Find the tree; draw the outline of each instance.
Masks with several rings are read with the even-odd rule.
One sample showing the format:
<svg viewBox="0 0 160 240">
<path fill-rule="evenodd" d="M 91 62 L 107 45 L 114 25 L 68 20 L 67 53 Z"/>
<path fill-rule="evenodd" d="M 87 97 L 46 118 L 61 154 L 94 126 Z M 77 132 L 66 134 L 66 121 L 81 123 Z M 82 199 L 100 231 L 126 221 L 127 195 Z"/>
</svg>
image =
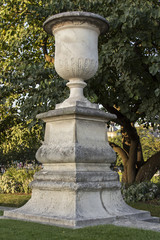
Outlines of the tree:
<svg viewBox="0 0 160 240">
<path fill-rule="evenodd" d="M 159 106 L 160 98 L 160 80 L 159 63 L 160 57 L 159 53 L 160 49 L 160 13 L 158 0 L 139 0 L 135 1 L 129 0 L 124 1 L 112 0 L 107 1 L 103 0 L 90 0 L 86 1 L 82 0 L 66 0 L 60 1 L 54 0 L 19 0 L 15 1 L 11 0 L 3 0 L 0 11 L 2 18 L 2 24 L 0 40 L 1 53 L 3 58 L 0 64 L 2 70 L 1 89 L 0 100 L 6 99 L 10 94 L 17 93 L 17 103 L 21 111 L 21 117 L 26 118 L 35 118 L 36 114 L 54 108 L 56 102 L 61 102 L 69 92 L 65 86 L 65 81 L 59 81 L 59 77 L 56 75 L 53 64 L 54 60 L 54 41 L 53 37 L 47 35 L 42 29 L 42 24 L 48 16 L 61 12 L 77 10 L 93 12 L 103 16 L 110 22 L 110 32 L 99 38 L 99 69 L 95 77 L 90 81 L 88 81 L 88 86 L 85 90 L 85 94 L 91 99 L 93 98 L 107 110 L 117 116 L 115 122 L 122 127 L 123 143 L 123 148 L 128 156 L 125 171 L 125 181 L 131 183 L 135 181 L 138 174 L 143 176 L 143 171 L 148 162 L 144 162 L 140 139 L 135 127 L 135 121 L 147 126 L 152 123 L 154 125 L 159 124 L 159 120 L 160 110 Z M 156 158 L 157 167 L 160 167 L 159 157 L 160 153 L 157 153 Z"/>
<path fill-rule="evenodd" d="M 43 130 L 42 124 L 37 124 L 39 123 L 33 125 L 31 121 L 22 120 L 19 113 L 18 114 L 18 109 L 15 104 L 14 101 L 16 97 L 16 95 L 14 94 L 10 94 L 6 99 L 2 99 L 5 100 L 2 105 L 1 103 L 0 106 L 0 110 L 1 114 L 0 115 L 0 164 L 7 166 L 16 161 L 19 162 L 24 162 L 28 161 L 33 162 L 35 159 L 35 154 L 37 149 L 40 145 L 41 143 L 40 142 L 42 138 L 42 134 Z"/>
<path fill-rule="evenodd" d="M 37 150 L 40 146 L 41 145 L 42 133 L 42 125 L 38 124 L 36 124 L 30 128 L 29 125 L 32 122 L 30 121 L 23 122 L 25 121 L 17 123 L 15 121 L 13 126 L 0 133 L 0 138 L 1 142 L 0 147 L 0 164 L 2 164 L 6 166 L 9 166 L 15 162 L 20 162 L 24 163 L 29 162 L 35 162 L 35 155 Z"/>
<path fill-rule="evenodd" d="M 142 149 L 144 160 L 145 163 L 147 160 L 147 164 L 143 167 L 145 168 L 141 168 L 140 173 L 137 174 L 136 179 L 137 182 L 145 181 L 149 181 L 159 168 L 159 166 L 157 162 L 159 162 L 159 158 L 157 157 L 160 147 L 160 138 L 154 136 L 154 132 L 152 128 L 147 129 L 142 127 L 137 127 L 136 129 L 141 140 Z M 124 169 L 127 166 L 125 165 L 128 160 L 129 156 L 128 155 L 123 147 L 122 140 L 122 136 L 119 135 L 113 138 L 109 138 L 109 142 L 118 155 L 115 165 L 119 166 L 123 165 Z M 125 183 L 125 176 L 126 178 L 125 172 L 124 172 L 122 181 L 123 180 Z M 152 168 L 149 167 L 149 164 L 151 164 Z M 143 175 L 141 172 L 143 169 Z"/>
</svg>

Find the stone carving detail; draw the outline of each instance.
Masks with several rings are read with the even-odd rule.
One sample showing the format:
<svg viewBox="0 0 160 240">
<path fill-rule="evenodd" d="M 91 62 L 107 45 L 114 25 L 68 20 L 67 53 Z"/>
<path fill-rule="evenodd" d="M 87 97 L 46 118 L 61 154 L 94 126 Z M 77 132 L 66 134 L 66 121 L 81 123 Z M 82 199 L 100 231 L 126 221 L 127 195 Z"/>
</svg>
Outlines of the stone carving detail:
<svg viewBox="0 0 160 240">
<path fill-rule="evenodd" d="M 97 27 L 98 30 L 102 33 L 104 33 L 108 31 L 108 26 L 109 28 L 108 22 L 104 18 L 99 15 L 90 13 L 82 12 L 72 12 L 72 16 L 70 12 L 65 12 L 67 13 L 62 13 L 49 17 L 44 23 L 44 30 L 49 33 L 52 34 L 55 29 L 62 27 L 67 24 L 77 25 L 81 25 L 84 23 L 88 23 L 88 25 L 92 25 Z"/>
<path fill-rule="evenodd" d="M 64 21 L 60 27 L 59 24 L 57 29 L 56 26 L 53 30 L 55 37 L 55 46 L 56 44 L 55 53 L 55 68 L 57 72 L 62 78 L 66 80 L 73 81 L 80 79 L 77 81 L 83 81 L 88 79 L 94 76 L 98 68 L 98 37 L 100 32 L 97 26 L 93 25 L 86 21 Z M 74 87 L 78 88 L 78 85 Z M 79 100 L 80 98 L 76 99 Z"/>
<path fill-rule="evenodd" d="M 94 60 L 96 59 L 82 58 L 75 58 L 73 57 L 68 59 L 66 58 L 62 59 L 58 59 L 56 62 L 55 60 L 56 70 L 62 78 L 67 79 L 76 78 L 80 78 L 84 80 L 86 80 L 92 77 L 96 72 L 98 68 L 98 61 Z"/>
<path fill-rule="evenodd" d="M 95 25 L 94 21 L 90 20 L 86 25 L 86 21 L 77 21 L 79 20 L 75 21 L 71 20 L 69 21 L 59 22 L 54 26 L 53 30 L 54 34 L 56 30 L 61 28 L 62 27 L 66 26 L 66 25 L 70 26 L 68 25 L 82 26 L 82 28 L 84 24 L 86 26 L 87 24 L 89 28 L 97 27 L 97 31 L 100 32 L 98 27 Z M 99 25 L 100 27 L 100 24 Z"/>
<path fill-rule="evenodd" d="M 136 219 L 145 221 L 148 219 L 155 222 L 156 218 L 151 219 L 149 212 L 136 210 L 126 205 L 121 195 L 120 184 L 118 181 L 118 174 L 110 170 L 110 163 L 115 161 L 115 154 L 108 143 L 106 135 L 106 122 L 115 118 L 115 116 L 94 108 L 88 100 L 83 97 L 84 80 L 86 80 L 94 75 L 98 66 L 98 52 L 97 45 L 98 35 L 97 28 L 100 24 L 99 33 L 108 29 L 108 25 L 105 19 L 98 15 L 92 13 L 78 12 L 68 12 L 52 16 L 45 23 L 45 30 L 50 34 L 56 24 L 74 20 L 71 27 L 66 25 L 55 32 L 56 45 L 55 56 L 55 61 L 58 72 L 61 76 L 70 82 L 66 84 L 70 89 L 70 97 L 62 103 L 59 109 L 50 111 L 39 115 L 38 118 L 44 120 L 46 123 L 44 143 L 38 151 L 36 155 L 37 159 L 43 164 L 43 168 L 40 172 L 35 174 L 34 180 L 31 184 L 32 190 L 32 197 L 23 207 L 10 211 L 5 211 L 4 216 L 6 217 L 38 222 L 65 227 L 76 228 L 102 224 L 121 224 L 125 221 L 126 225 L 135 223 L 141 225 L 141 221 L 136 222 Z M 77 19 L 85 22 L 84 26 L 76 27 Z M 88 26 L 91 22 L 96 23 L 94 28 Z M 155 223 L 152 228 L 159 230 L 159 226 L 155 227 Z"/>
</svg>

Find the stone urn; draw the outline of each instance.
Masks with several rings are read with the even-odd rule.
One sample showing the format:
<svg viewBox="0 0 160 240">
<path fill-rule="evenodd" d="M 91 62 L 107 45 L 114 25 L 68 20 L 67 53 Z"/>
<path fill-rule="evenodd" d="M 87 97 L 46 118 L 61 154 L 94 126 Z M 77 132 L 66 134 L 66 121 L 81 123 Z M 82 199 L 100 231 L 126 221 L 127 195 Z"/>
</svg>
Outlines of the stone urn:
<svg viewBox="0 0 160 240">
<path fill-rule="evenodd" d="M 64 79 L 70 81 L 66 84 L 70 89 L 70 97 L 61 104 L 56 105 L 56 109 L 76 105 L 97 108 L 97 104 L 92 104 L 84 97 L 83 93 L 83 89 L 87 84 L 83 81 L 89 79 L 93 77 L 97 71 L 98 67 L 98 37 L 100 33 L 104 33 L 108 30 L 109 26 L 107 21 L 99 15 L 91 13 L 81 12 L 66 12 L 49 17 L 44 23 L 44 29 L 47 33 L 55 35 L 55 68 L 58 74 Z"/>
<path fill-rule="evenodd" d="M 39 114 L 37 118 L 41 119 L 46 123 L 44 141 L 42 145 L 38 150 L 36 154 L 37 160 L 43 164 L 43 169 L 34 175 L 34 180 L 31 184 L 32 190 L 32 197 L 23 207 L 10 211 L 4 211 L 4 217 L 20 219 L 54 225 L 76 228 L 95 225 L 112 223 L 119 219 L 123 222 L 125 218 L 142 219 L 147 219 L 151 215 L 147 212 L 133 209 L 124 203 L 121 193 L 121 186 L 119 182 L 117 173 L 111 171 L 110 166 L 116 159 L 115 153 L 108 143 L 106 123 L 116 117 L 114 115 L 99 110 L 96 104 L 91 104 L 83 95 L 83 88 L 87 85 L 84 81 L 94 76 L 98 67 L 98 53 L 97 49 L 99 33 L 105 33 L 108 29 L 108 24 L 106 20 L 100 16 L 92 13 L 76 12 L 68 12 L 52 16 L 47 19 L 44 24 L 44 30 L 55 36 L 55 67 L 58 74 L 63 78 L 69 81 L 67 85 L 70 89 L 70 96 L 62 103 L 57 105 L 55 110 Z"/>
</svg>

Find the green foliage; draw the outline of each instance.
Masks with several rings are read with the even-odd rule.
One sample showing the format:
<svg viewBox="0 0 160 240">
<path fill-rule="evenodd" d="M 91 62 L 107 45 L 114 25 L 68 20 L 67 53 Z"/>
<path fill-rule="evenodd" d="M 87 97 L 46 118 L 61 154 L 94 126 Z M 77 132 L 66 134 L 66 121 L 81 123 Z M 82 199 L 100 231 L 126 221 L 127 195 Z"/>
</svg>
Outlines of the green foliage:
<svg viewBox="0 0 160 240">
<path fill-rule="evenodd" d="M 122 193 L 123 197 L 126 202 L 136 202 L 141 201 L 145 202 L 145 201 L 154 199 L 159 196 L 160 196 L 160 190 L 156 184 L 149 182 L 141 182 L 143 183 L 135 184 L 134 184 L 128 187 L 125 187 L 125 185 L 122 186 Z"/>
<path fill-rule="evenodd" d="M 119 109 L 119 111 L 131 121 L 134 122 L 138 120 L 142 123 L 147 121 L 158 122 L 155 112 L 159 115 L 158 99 L 155 96 L 159 94 L 158 90 L 160 85 L 160 74 L 158 71 L 159 53 L 159 49 L 158 45 L 160 40 L 159 32 L 157 36 L 156 28 L 159 29 L 159 15 L 160 13 L 158 1 L 127 1 L 111 1 L 106 3 L 106 17 L 110 23 L 110 30 L 107 41 L 102 43 L 102 47 L 100 53 L 100 69 L 97 78 L 99 81 L 99 94 L 101 93 L 100 99 L 106 103 Z"/>
<path fill-rule="evenodd" d="M 11 162 L 18 161 L 24 162 L 27 161 L 31 161 L 35 160 L 35 154 L 38 148 L 41 144 L 41 142 L 43 131 L 43 126 L 38 124 L 38 123 L 32 126 L 30 126 L 31 122 L 31 120 L 26 122 L 21 122 L 12 126 L 5 131 L 0 133 L 0 140 L 1 138 L 0 145 L 0 163 L 5 165 L 8 164 L 8 166 Z"/>
<path fill-rule="evenodd" d="M 49 55 L 54 58 L 55 50 L 55 46 L 54 37 L 48 35 L 43 31 L 42 26 L 47 17 L 61 12 L 72 11 L 84 11 L 93 12 L 101 15 L 109 21 L 110 27 L 109 33 L 99 37 L 99 70 L 93 79 L 89 81 L 85 93 L 90 99 L 94 99 L 106 109 L 113 113 L 116 111 L 118 118 L 114 121 L 121 125 L 137 121 L 146 125 L 151 122 L 155 124 L 159 124 L 160 109 L 159 107 L 160 97 L 160 73 L 159 69 L 160 51 L 160 14 L 159 1 L 155 0 L 138 0 L 134 1 L 128 0 L 124 1 L 112 0 L 108 1 L 102 0 L 95 0 L 91 1 L 81 0 L 37 0 L 13 1 L 2 0 L 0 11 L 2 20 L 0 32 L 0 54 L 2 58 L 0 62 L 0 106 L 5 106 L 9 103 L 8 109 L 12 109 L 14 103 L 19 114 L 20 119 L 26 120 L 32 118 L 34 124 L 36 114 L 40 112 L 44 112 L 54 108 L 55 104 L 65 99 L 69 92 L 65 86 L 65 81 L 59 78 L 55 71 L 53 63 L 45 62 L 45 51 Z M 5 117 L 0 121 L 5 123 Z M 5 114 L 8 111 L 3 110 Z"/>
<path fill-rule="evenodd" d="M 151 182 L 155 183 L 160 185 L 160 175 L 156 176 L 154 176 L 152 177 Z"/>
<path fill-rule="evenodd" d="M 147 161 L 149 158 L 160 150 L 160 138 L 154 136 L 153 133 L 154 133 L 153 129 L 149 128 L 147 129 L 142 127 L 138 127 L 137 129 L 139 137 L 140 137 L 140 143 L 141 141 L 143 155 L 144 161 Z M 122 143 L 122 136 L 118 135 L 116 137 L 110 138 L 109 137 L 109 141 L 114 143 L 122 148 L 123 148 Z M 121 166 L 122 164 L 122 160 L 120 156 L 118 155 L 117 154 L 116 166 Z M 119 132 L 119 131 L 120 130 L 116 131 Z"/>
<path fill-rule="evenodd" d="M 31 170 L 33 169 L 17 169 L 13 167 L 10 167 L 2 176 L 0 182 L 0 187 L 2 192 L 5 193 L 30 193 L 31 191 L 30 186 L 29 188 L 29 183 L 33 180 L 33 176 L 37 169 Z"/>
<path fill-rule="evenodd" d="M 145 161 L 149 158 L 154 154 L 159 151 L 160 151 L 160 138 L 156 137 L 155 137 L 153 133 L 154 133 L 153 129 L 151 128 L 146 129 L 142 127 L 138 127 L 137 130 L 140 137 L 143 153 L 144 161 Z"/>
<path fill-rule="evenodd" d="M 46 111 L 54 108 L 56 102 L 61 102 L 69 92 L 65 87 L 65 81 L 60 81 L 55 71 L 52 63 L 45 63 L 44 50 L 45 43 L 49 55 L 54 57 L 54 37 L 46 35 L 41 26 L 48 16 L 62 12 L 69 11 L 87 11 L 97 13 L 105 17 L 110 22 L 110 32 L 99 38 L 99 70 L 93 81 L 89 82 L 86 93 L 89 97 L 94 96 L 97 101 L 103 105 L 107 102 L 112 107 L 119 107 L 121 113 L 127 117 L 130 121 L 135 121 L 139 119 L 142 122 L 158 122 L 157 116 L 159 115 L 160 90 L 159 53 L 160 38 L 159 23 L 160 13 L 158 0 L 141 0 L 133 1 L 129 0 L 125 1 L 111 0 L 113 1 L 97 0 L 91 1 L 77 0 L 73 1 L 69 0 L 58 1 L 52 0 L 40 0 L 34 1 L 30 0 L 20 1 L 22 0 L 12 1 L 2 0 L 0 11 L 2 22 L 0 37 L 0 51 L 2 58 L 0 65 L 0 69 L 2 73 L 0 82 L 1 86 L 0 94 L 2 103 L 6 103 L 6 99 L 13 95 L 17 100 L 16 104 L 20 109 L 21 116 L 34 119 L 37 113 Z"/>
</svg>

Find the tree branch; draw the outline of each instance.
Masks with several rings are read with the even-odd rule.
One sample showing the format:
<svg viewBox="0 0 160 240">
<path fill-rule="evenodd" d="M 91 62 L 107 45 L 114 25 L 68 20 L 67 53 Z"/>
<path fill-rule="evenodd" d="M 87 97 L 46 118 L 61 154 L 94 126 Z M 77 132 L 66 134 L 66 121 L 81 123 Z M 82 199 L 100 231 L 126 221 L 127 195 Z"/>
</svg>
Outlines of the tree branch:
<svg viewBox="0 0 160 240">
<path fill-rule="evenodd" d="M 110 145 L 117 154 L 119 154 L 122 159 L 123 163 L 123 165 L 127 165 L 126 164 L 128 160 L 128 154 L 119 146 L 112 142 L 109 142 Z"/>
<path fill-rule="evenodd" d="M 142 165 L 138 172 L 136 178 L 136 182 L 149 181 L 150 181 L 150 180 L 157 171 L 158 170 L 160 169 L 160 151 L 159 151 L 148 159 L 143 166 Z"/>
<path fill-rule="evenodd" d="M 108 105 L 109 104 L 104 103 L 103 105 L 106 109 L 108 111 L 111 113 L 115 114 L 117 117 L 118 118 L 114 120 L 114 122 L 122 126 L 123 127 L 125 132 L 127 132 L 128 136 L 133 140 L 137 140 L 139 137 L 137 133 L 136 128 L 134 126 L 127 117 L 126 117 L 119 111 L 115 108 Z"/>
<path fill-rule="evenodd" d="M 135 181 L 136 174 L 136 170 L 137 154 L 137 150 L 138 142 L 136 141 L 131 141 L 129 152 L 129 157 L 127 165 L 127 181 L 130 185 L 131 184 Z"/>
<path fill-rule="evenodd" d="M 97 88 L 96 90 L 95 88 L 95 92 L 98 98 L 98 102 L 102 104 L 107 111 L 111 113 L 116 115 L 117 117 L 118 118 L 113 120 L 113 121 L 121 126 L 123 126 L 123 127 L 127 133 L 129 137 L 133 140 L 137 140 L 139 138 L 136 130 L 134 126 L 133 127 L 131 121 L 118 110 L 115 107 L 111 106 L 106 102 L 104 94 L 103 94 L 99 88 Z"/>
<path fill-rule="evenodd" d="M 44 38 L 43 43 L 43 52 L 44 56 L 47 55 L 48 55 L 47 46 L 47 44 L 48 36 Z"/>
<path fill-rule="evenodd" d="M 54 58 L 48 55 L 47 46 L 47 44 L 48 36 L 44 38 L 42 47 L 43 49 L 43 53 L 46 61 L 49 62 L 54 63 Z"/>
<path fill-rule="evenodd" d="M 153 80 L 153 81 L 157 82 L 158 81 L 156 75 L 153 76 L 149 71 L 149 65 L 148 65 L 143 62 L 141 63 L 143 64 L 141 64 L 144 69 L 144 70 Z M 135 43 L 134 46 L 136 48 L 134 48 L 137 55 L 141 58 L 144 56 L 142 54 L 140 48 L 138 45 L 140 44 Z M 141 41 L 139 43 L 143 41 L 138 40 Z"/>
</svg>

